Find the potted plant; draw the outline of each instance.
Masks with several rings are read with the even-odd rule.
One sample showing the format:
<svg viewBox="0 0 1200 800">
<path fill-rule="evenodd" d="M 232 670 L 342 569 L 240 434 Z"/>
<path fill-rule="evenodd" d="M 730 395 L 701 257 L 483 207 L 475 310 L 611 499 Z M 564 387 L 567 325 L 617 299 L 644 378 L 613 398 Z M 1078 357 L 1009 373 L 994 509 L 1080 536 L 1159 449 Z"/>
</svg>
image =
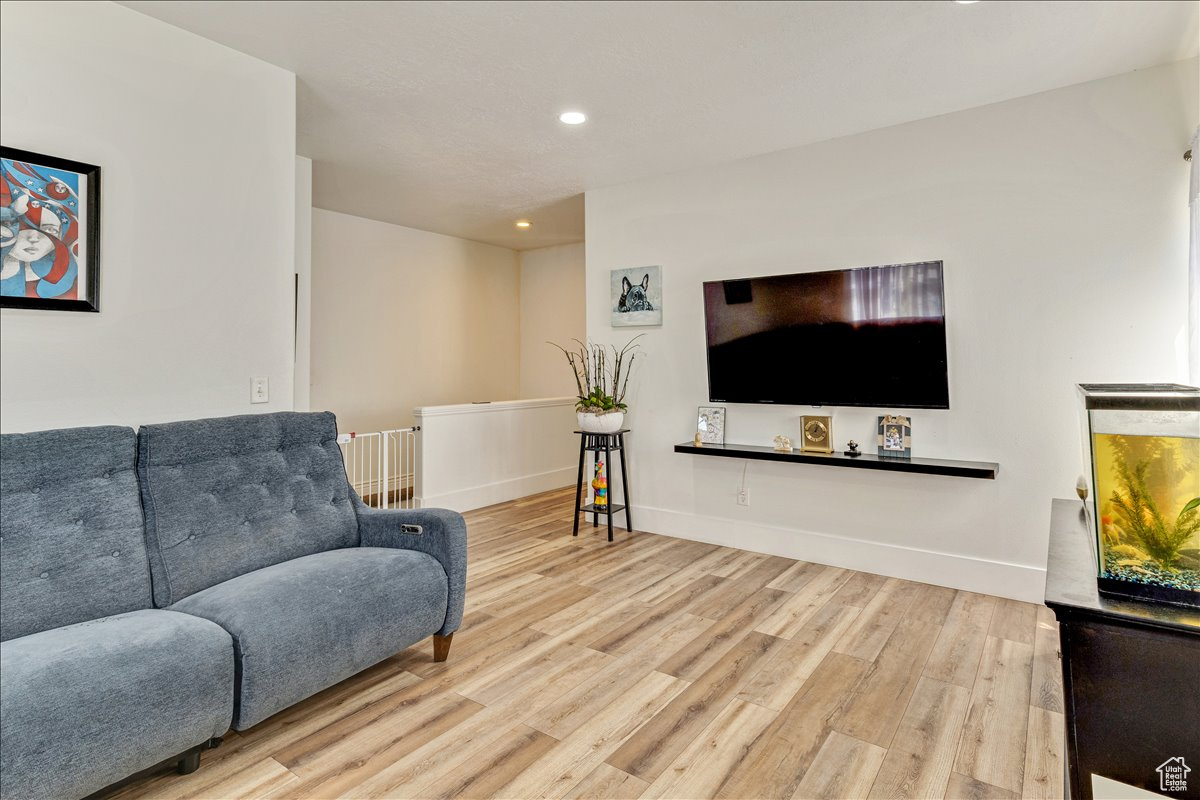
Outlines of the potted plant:
<svg viewBox="0 0 1200 800">
<path fill-rule="evenodd" d="M 585 343 L 573 339 L 579 348 L 571 350 L 550 342 L 566 355 L 577 385 L 577 416 L 580 429 L 589 433 L 611 433 L 621 429 L 627 407 L 624 401 L 633 364 L 637 354 L 639 334 L 621 348 L 589 342 Z"/>
</svg>

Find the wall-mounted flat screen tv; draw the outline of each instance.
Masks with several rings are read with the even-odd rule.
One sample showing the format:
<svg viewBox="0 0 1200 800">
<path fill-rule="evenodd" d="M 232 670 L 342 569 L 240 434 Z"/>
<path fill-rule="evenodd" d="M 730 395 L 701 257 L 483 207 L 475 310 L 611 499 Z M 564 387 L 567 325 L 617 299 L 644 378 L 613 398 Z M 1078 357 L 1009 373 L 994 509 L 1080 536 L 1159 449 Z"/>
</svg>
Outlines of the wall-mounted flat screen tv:
<svg viewBox="0 0 1200 800">
<path fill-rule="evenodd" d="M 711 402 L 883 407 L 888 408 L 949 408 L 942 261 L 925 262 L 710 282 L 704 284 L 709 396 Z"/>
</svg>

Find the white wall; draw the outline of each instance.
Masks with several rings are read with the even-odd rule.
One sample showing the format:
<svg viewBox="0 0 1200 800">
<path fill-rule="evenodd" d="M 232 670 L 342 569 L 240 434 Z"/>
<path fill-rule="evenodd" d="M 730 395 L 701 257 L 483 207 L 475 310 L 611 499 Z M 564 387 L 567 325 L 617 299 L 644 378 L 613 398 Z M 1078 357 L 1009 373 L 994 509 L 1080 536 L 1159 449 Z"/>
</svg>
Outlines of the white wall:
<svg viewBox="0 0 1200 800">
<path fill-rule="evenodd" d="M 311 317 L 312 299 L 311 293 L 312 275 L 311 253 L 312 237 L 312 161 L 308 158 L 296 155 L 295 248 L 295 361 L 294 384 L 294 408 L 298 411 L 310 410 Z"/>
<path fill-rule="evenodd" d="M 0 5 L 0 138 L 4 145 L 101 165 L 100 314 L 5 309 L 0 316 L 0 424 L 6 432 L 91 424 L 134 424 L 193 417 L 288 409 L 292 407 L 295 85 L 293 74 L 114 4 L 85 2 L 6 2 Z M 271 403 L 249 405 L 251 376 L 269 377 Z"/>
<path fill-rule="evenodd" d="M 571 339 L 584 339 L 586 335 L 584 304 L 584 243 L 578 243 L 523 251 L 518 254 L 520 267 L 520 312 L 521 320 L 520 395 L 526 399 L 577 394 L 576 386 L 563 355 L 547 342 L 569 346 Z"/>
<path fill-rule="evenodd" d="M 515 251 L 320 209 L 312 209 L 311 408 L 334 411 L 341 431 L 378 431 L 412 424 L 412 410 L 418 406 L 515 399 L 519 392 L 519 272 Z"/>
<path fill-rule="evenodd" d="M 1084 381 L 1183 381 L 1187 288 L 1187 166 L 1181 157 L 1197 121 L 1197 61 L 1190 61 L 743 161 L 590 192 L 586 200 L 588 334 L 601 341 L 624 341 L 631 332 L 609 328 L 608 270 L 642 264 L 662 264 L 666 323 L 643 339 L 648 358 L 637 377 L 629 419 L 634 508 L 638 528 L 1036 601 L 1041 599 L 1050 498 L 1071 496 L 1081 463 L 1074 383 Z M 990 481 L 706 458 L 672 453 L 672 446 L 694 434 L 695 408 L 707 399 L 701 285 L 704 280 L 925 260 L 945 260 L 952 410 L 914 412 L 914 455 L 1000 462 L 1000 478 Z M 799 408 L 730 405 L 726 440 L 766 445 L 777 432 L 797 437 Z M 836 442 L 872 441 L 876 409 L 832 409 Z M 734 494 L 746 464 L 751 506 L 737 507 Z M 796 369 L 800 353 L 779 353 L 779 369 Z"/>
<path fill-rule="evenodd" d="M 574 484 L 578 468 L 579 439 L 572 432 L 576 426 L 573 396 L 520 400 L 509 402 L 423 407 L 415 410 L 415 418 L 421 429 L 418 444 L 415 497 L 419 506 L 466 511 Z"/>
</svg>

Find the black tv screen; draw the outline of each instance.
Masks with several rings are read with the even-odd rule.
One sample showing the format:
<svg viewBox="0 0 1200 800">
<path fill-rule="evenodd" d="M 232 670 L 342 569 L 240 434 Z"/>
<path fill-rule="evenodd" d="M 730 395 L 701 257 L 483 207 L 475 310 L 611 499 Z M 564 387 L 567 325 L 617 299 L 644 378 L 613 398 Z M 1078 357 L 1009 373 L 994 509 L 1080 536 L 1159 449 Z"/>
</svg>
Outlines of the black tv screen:
<svg viewBox="0 0 1200 800">
<path fill-rule="evenodd" d="M 918 408 L 949 408 L 942 261 L 915 263 L 711 282 L 704 283 L 709 396 L 711 402 Z"/>
</svg>

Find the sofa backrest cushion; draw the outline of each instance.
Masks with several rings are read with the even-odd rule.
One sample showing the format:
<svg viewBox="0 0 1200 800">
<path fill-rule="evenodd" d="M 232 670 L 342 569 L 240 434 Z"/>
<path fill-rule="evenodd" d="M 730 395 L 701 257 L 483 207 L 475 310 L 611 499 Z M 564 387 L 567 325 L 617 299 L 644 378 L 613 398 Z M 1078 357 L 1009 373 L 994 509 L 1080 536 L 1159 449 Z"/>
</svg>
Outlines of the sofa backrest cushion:
<svg viewBox="0 0 1200 800">
<path fill-rule="evenodd" d="M 151 585 L 135 465 L 135 433 L 130 427 L 91 427 L 0 436 L 0 641 L 102 617 L 151 607 Z"/>
<path fill-rule="evenodd" d="M 138 465 L 156 605 L 163 608 L 192 594 L 242 574 L 313 553 L 358 545 L 358 530 L 332 413 L 281 412 L 141 426 L 138 435 Z"/>
</svg>

